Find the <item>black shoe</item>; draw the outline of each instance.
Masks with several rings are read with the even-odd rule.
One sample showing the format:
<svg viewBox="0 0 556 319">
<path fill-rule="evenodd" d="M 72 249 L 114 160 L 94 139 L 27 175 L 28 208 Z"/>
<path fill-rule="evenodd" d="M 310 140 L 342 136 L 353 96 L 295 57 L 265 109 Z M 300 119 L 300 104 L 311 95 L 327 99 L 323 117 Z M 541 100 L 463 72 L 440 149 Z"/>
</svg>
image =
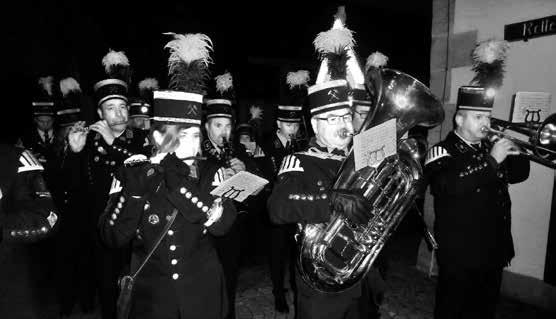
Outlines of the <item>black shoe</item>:
<svg viewBox="0 0 556 319">
<path fill-rule="evenodd" d="M 275 308 L 276 311 L 282 313 L 289 313 L 289 308 L 284 293 L 276 293 L 278 294 L 274 294 Z"/>
</svg>

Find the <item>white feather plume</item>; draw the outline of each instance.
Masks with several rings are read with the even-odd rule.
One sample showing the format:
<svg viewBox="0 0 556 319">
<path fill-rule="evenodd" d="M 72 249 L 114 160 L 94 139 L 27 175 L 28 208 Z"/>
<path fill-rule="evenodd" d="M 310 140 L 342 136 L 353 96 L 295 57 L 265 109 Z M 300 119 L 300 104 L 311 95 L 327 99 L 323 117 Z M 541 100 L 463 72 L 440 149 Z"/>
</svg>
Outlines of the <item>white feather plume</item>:
<svg viewBox="0 0 556 319">
<path fill-rule="evenodd" d="M 61 80 L 59 84 L 61 93 L 64 97 L 71 92 L 80 92 L 81 90 L 80 85 L 73 77 L 69 77 Z"/>
<path fill-rule="evenodd" d="M 353 37 L 353 31 L 350 30 L 344 27 L 340 28 L 333 28 L 327 31 L 321 32 L 317 35 L 313 43 L 317 52 L 321 54 L 332 53 L 336 53 L 349 47 L 353 47 L 355 45 L 355 41 Z"/>
<path fill-rule="evenodd" d="M 129 66 L 129 61 L 127 57 L 123 51 L 115 51 L 111 49 L 110 49 L 108 53 L 103 57 L 102 62 L 103 65 L 107 74 L 109 74 L 112 66 L 116 65 Z"/>
<path fill-rule="evenodd" d="M 221 94 L 229 90 L 233 87 L 233 79 L 232 75 L 228 72 L 224 73 L 215 77 L 216 86 L 216 90 Z"/>
<path fill-rule="evenodd" d="M 252 120 L 257 119 L 262 119 L 263 111 L 262 107 L 254 106 L 255 105 L 251 106 L 249 110 L 251 117 Z"/>
<path fill-rule="evenodd" d="M 174 40 L 167 43 L 164 48 L 168 48 L 172 51 L 169 60 L 169 65 L 171 69 L 176 63 L 182 61 L 188 64 L 198 60 L 206 66 L 212 62 L 210 55 L 210 53 L 213 49 L 211 40 L 207 35 L 199 33 L 195 34 L 178 34 L 169 32 L 171 33 L 163 33 L 165 34 L 174 36 Z"/>
<path fill-rule="evenodd" d="M 365 69 L 369 69 L 371 67 L 376 67 L 374 68 L 382 67 L 386 65 L 388 61 L 388 57 L 378 51 L 377 51 L 368 56 L 366 63 L 365 68 Z"/>
<path fill-rule="evenodd" d="M 490 64 L 497 60 L 504 60 L 506 57 L 506 53 L 509 47 L 508 41 L 489 39 L 478 44 L 473 52 L 473 59 L 479 62 L 486 63 Z"/>
<path fill-rule="evenodd" d="M 310 79 L 310 76 L 309 71 L 305 70 L 299 70 L 295 72 L 288 72 L 287 76 L 286 81 L 289 86 L 290 90 L 291 89 L 296 86 L 307 86 Z"/>
<path fill-rule="evenodd" d="M 138 87 L 140 91 L 149 90 L 153 91 L 158 89 L 159 88 L 159 84 L 157 79 L 155 78 L 146 78 L 144 79 L 138 83 Z"/>
<path fill-rule="evenodd" d="M 53 89 L 53 76 L 47 76 L 45 77 L 41 77 L 38 79 L 38 83 L 44 90 L 48 95 L 52 96 L 53 94 L 52 87 Z"/>
</svg>

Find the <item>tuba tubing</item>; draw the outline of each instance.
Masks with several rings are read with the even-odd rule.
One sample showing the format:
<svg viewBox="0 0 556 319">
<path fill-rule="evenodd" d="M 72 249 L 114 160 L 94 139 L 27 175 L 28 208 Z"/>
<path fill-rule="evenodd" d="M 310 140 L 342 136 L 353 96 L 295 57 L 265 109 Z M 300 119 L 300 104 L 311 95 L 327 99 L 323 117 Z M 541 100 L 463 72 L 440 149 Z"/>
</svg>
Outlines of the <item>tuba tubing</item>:
<svg viewBox="0 0 556 319">
<path fill-rule="evenodd" d="M 332 189 L 347 189 L 355 191 L 367 199 L 373 208 L 369 213 L 370 221 L 362 225 L 352 223 L 339 212 L 332 211 L 330 222 L 319 224 L 308 224 L 303 226 L 298 236 L 299 251 L 298 266 L 301 276 L 308 285 L 320 292 L 331 293 L 343 291 L 357 284 L 366 274 L 392 233 L 397 227 L 416 197 L 417 189 L 422 180 L 422 169 L 415 152 L 419 149 L 411 139 L 401 141 L 401 137 L 413 127 L 419 125 L 430 127 L 440 124 L 444 118 L 444 111 L 440 102 L 425 85 L 407 74 L 395 70 L 371 68 L 365 76 L 367 89 L 376 97 L 373 111 L 363 124 L 362 130 L 368 129 L 393 118 L 397 119 L 396 129 L 398 144 L 397 154 L 386 158 L 376 167 L 367 167 L 355 172 L 353 148 L 342 164 Z"/>
</svg>

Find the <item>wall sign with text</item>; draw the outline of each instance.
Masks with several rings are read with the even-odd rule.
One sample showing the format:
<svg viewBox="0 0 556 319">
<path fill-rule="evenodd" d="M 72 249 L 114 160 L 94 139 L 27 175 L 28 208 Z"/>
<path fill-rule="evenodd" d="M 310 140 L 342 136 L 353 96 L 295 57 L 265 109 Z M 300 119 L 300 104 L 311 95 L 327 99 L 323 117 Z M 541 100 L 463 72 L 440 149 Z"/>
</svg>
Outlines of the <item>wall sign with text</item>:
<svg viewBox="0 0 556 319">
<path fill-rule="evenodd" d="M 556 34 L 556 15 L 553 15 L 542 18 L 506 25 L 505 24 L 504 31 L 504 40 L 511 41 L 521 41 L 519 40 L 527 41 L 528 39 L 551 35 Z"/>
</svg>

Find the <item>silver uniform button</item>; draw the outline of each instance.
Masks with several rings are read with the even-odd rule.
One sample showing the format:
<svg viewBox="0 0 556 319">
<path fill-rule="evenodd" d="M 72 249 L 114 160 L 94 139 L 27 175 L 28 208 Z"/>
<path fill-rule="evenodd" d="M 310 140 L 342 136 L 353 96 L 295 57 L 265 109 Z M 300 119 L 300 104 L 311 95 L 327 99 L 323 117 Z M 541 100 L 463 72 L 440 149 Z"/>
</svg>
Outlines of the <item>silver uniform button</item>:
<svg viewBox="0 0 556 319">
<path fill-rule="evenodd" d="M 175 233 L 174 232 L 173 230 L 169 230 L 168 233 L 169 236 L 171 236 Z"/>
<path fill-rule="evenodd" d="M 179 278 L 179 274 L 175 273 L 172 275 L 172 279 L 177 280 Z"/>
<path fill-rule="evenodd" d="M 178 261 L 176 260 L 178 259 L 172 259 L 171 262 L 172 265 L 176 265 Z"/>
<path fill-rule="evenodd" d="M 171 245 L 169 249 L 172 251 L 175 251 L 176 250 L 176 246 L 175 245 Z"/>
</svg>

